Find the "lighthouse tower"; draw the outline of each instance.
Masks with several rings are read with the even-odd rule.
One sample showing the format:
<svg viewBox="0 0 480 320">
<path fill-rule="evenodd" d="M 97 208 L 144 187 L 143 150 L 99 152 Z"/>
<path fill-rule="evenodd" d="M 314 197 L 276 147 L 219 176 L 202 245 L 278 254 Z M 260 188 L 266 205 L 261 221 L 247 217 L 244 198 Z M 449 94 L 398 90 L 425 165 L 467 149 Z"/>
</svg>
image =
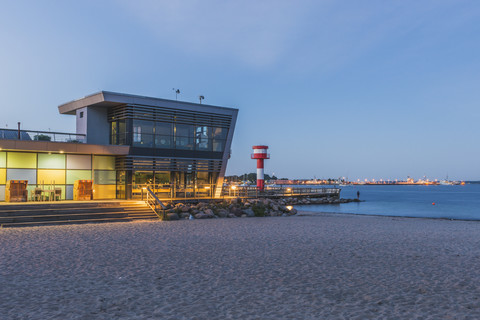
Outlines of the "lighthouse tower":
<svg viewBox="0 0 480 320">
<path fill-rule="evenodd" d="M 268 159 L 271 157 L 270 156 L 267 152 L 268 146 L 260 145 L 258 146 L 253 146 L 253 153 L 251 156 L 252 159 L 257 159 L 257 189 L 260 190 L 264 190 L 264 159 Z"/>
</svg>

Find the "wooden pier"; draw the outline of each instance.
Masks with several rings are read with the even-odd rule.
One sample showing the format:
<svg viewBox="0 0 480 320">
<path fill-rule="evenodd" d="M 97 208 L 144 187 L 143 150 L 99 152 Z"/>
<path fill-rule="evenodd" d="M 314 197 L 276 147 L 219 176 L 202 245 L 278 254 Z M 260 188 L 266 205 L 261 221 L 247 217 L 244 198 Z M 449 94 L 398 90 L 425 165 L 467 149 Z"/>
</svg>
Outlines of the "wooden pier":
<svg viewBox="0 0 480 320">
<path fill-rule="evenodd" d="M 269 187 L 262 191 L 260 191 L 254 186 L 232 186 L 228 187 L 224 187 L 223 192 L 224 197 L 253 198 L 272 198 L 295 197 L 328 197 L 339 198 L 341 189 L 336 187 L 330 188 L 312 188 L 290 187 Z"/>
</svg>

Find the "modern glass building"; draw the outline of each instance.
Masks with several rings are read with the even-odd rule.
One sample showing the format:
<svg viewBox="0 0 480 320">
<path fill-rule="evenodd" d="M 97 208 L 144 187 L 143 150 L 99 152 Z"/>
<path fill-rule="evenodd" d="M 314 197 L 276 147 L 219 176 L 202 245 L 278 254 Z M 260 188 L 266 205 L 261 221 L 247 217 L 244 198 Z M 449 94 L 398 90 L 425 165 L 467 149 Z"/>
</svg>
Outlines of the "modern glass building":
<svg viewBox="0 0 480 320">
<path fill-rule="evenodd" d="M 0 130 L 0 201 L 5 200 L 5 188 L 8 180 L 19 180 L 28 181 L 29 198 L 35 190 L 51 187 L 62 190 L 60 199 L 73 199 L 73 189 L 76 180 L 93 180 L 93 199 L 137 199 L 142 197 L 143 188 L 147 185 L 161 198 L 185 198 L 220 197 L 238 111 L 237 109 L 102 91 L 98 93 L 58 106 L 61 114 L 76 116 L 76 133 L 72 135 L 47 132 L 34 132 L 23 130 Z"/>
</svg>

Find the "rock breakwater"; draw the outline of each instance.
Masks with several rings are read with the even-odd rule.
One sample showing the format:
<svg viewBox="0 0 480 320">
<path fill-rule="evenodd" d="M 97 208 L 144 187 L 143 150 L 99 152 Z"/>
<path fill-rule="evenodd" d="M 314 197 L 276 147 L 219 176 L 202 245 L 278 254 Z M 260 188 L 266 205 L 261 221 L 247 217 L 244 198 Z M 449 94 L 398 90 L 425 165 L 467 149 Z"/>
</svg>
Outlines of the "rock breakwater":
<svg viewBox="0 0 480 320">
<path fill-rule="evenodd" d="M 267 198 L 261 199 L 227 199 L 221 202 L 176 203 L 165 204 L 167 208 L 165 212 L 167 220 L 194 219 L 225 218 L 256 217 L 262 217 L 291 216 L 296 214 L 297 210 L 291 206 L 299 204 L 325 204 L 344 203 L 358 200 L 346 199 L 340 199 L 331 197 L 321 198 L 305 198 L 290 197 L 274 199 Z"/>
</svg>

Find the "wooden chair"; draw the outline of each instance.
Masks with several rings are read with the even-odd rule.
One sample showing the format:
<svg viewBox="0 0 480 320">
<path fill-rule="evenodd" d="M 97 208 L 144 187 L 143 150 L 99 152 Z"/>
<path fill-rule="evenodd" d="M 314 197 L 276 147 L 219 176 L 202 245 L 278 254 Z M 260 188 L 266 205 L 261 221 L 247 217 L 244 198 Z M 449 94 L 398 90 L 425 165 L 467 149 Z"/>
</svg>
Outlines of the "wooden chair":
<svg viewBox="0 0 480 320">
<path fill-rule="evenodd" d="M 54 197 L 54 201 L 57 201 L 57 197 L 59 201 L 60 199 L 61 201 L 62 193 L 62 189 L 60 188 L 55 188 Z"/>
<path fill-rule="evenodd" d="M 40 188 L 34 188 L 36 189 L 32 190 L 32 195 L 33 201 L 41 201 L 43 200 L 42 193 L 42 189 Z"/>
</svg>

